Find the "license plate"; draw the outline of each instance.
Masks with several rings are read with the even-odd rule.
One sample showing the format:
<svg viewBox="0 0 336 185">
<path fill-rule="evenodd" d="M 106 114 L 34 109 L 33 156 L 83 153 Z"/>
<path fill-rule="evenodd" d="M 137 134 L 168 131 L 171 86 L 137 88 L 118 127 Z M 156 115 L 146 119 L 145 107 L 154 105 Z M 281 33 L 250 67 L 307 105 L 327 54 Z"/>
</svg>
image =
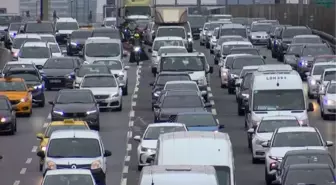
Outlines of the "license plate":
<svg viewBox="0 0 336 185">
<path fill-rule="evenodd" d="M 61 80 L 50 80 L 50 83 L 61 83 Z"/>
</svg>

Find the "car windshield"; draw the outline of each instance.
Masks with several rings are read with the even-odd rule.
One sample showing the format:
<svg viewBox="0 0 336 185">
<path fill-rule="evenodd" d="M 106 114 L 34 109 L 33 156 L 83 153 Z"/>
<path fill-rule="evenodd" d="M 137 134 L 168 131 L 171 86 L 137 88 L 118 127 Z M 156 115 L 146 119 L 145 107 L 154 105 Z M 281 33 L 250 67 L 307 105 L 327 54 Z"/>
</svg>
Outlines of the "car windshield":
<svg viewBox="0 0 336 185">
<path fill-rule="evenodd" d="M 88 77 L 85 77 L 82 82 L 81 87 L 89 88 L 92 87 L 100 87 L 98 88 L 105 87 L 116 87 L 118 86 L 116 81 L 114 77 L 112 76 L 92 76 Z"/>
<path fill-rule="evenodd" d="M 284 127 L 299 126 L 299 122 L 296 120 L 291 119 L 289 120 L 284 120 L 280 119 L 282 120 L 264 120 L 260 122 L 259 127 L 258 125 L 257 133 L 268 133 L 272 132 L 272 133 L 278 128 Z"/>
<path fill-rule="evenodd" d="M 85 125 L 59 125 L 55 126 L 57 125 L 53 125 L 48 127 L 45 133 L 45 137 L 49 138 L 54 131 L 63 130 L 89 130 L 89 128 Z"/>
<path fill-rule="evenodd" d="M 77 74 L 76 74 L 78 77 L 82 77 L 88 74 L 109 74 L 111 73 L 107 66 L 94 66 L 86 65 L 82 65 L 78 71 L 77 69 Z"/>
<path fill-rule="evenodd" d="M 222 43 L 232 41 L 244 41 L 244 38 L 239 36 L 240 37 L 236 36 L 238 37 L 220 37 L 218 41 L 217 40 L 217 45 L 222 45 Z"/>
<path fill-rule="evenodd" d="M 256 111 L 269 111 L 290 110 L 305 110 L 305 102 L 303 90 L 299 89 L 295 90 L 257 90 L 253 92 L 253 101 L 253 110 Z"/>
<path fill-rule="evenodd" d="M 59 139 L 53 139 L 49 141 L 48 147 L 47 156 L 51 158 L 93 158 L 100 157 L 101 155 L 101 151 L 100 144 L 98 139 L 86 138 L 61 138 Z"/>
<path fill-rule="evenodd" d="M 169 133 L 174 132 L 186 131 L 185 127 L 181 126 L 149 126 L 144 136 L 144 140 L 157 140 L 161 134 Z"/>
<path fill-rule="evenodd" d="M 57 43 L 55 39 L 55 37 L 51 36 L 41 36 L 41 40 L 44 42 L 55 43 Z"/>
<path fill-rule="evenodd" d="M 313 169 L 294 169 L 287 172 L 287 174 L 284 185 L 296 185 L 301 184 L 322 185 L 333 184 L 335 183 L 333 174 L 331 170 L 332 169 L 317 169 L 311 168 Z"/>
<path fill-rule="evenodd" d="M 333 53 L 331 49 L 329 47 L 325 46 L 308 46 L 304 48 L 303 48 L 302 52 L 302 56 L 310 56 L 327 55 L 332 55 Z"/>
<path fill-rule="evenodd" d="M 196 28 L 202 28 L 204 24 L 206 21 L 206 17 L 204 16 L 189 16 L 188 19 L 189 22 L 191 27 Z"/>
<path fill-rule="evenodd" d="M 292 28 L 288 29 L 285 29 L 283 32 L 283 38 L 291 39 L 292 38 L 298 35 L 312 34 L 311 30 L 304 28 Z"/>
<path fill-rule="evenodd" d="M 74 69 L 75 67 L 74 61 L 73 59 L 61 58 L 51 58 L 47 60 L 43 67 L 45 69 Z"/>
<path fill-rule="evenodd" d="M 159 85 L 164 85 L 167 83 L 165 82 L 172 81 L 186 80 L 188 80 L 186 81 L 191 80 L 189 75 L 160 75 L 157 80 L 156 84 Z"/>
<path fill-rule="evenodd" d="M 250 45 L 244 44 L 246 45 L 242 44 L 237 44 L 235 45 L 223 45 L 222 48 L 222 54 L 224 55 L 228 55 L 231 51 L 232 48 L 240 48 L 245 47 L 243 48 L 250 47 L 251 47 L 252 49 L 253 45 L 248 44 Z"/>
<path fill-rule="evenodd" d="M 185 124 L 188 127 L 207 126 L 213 127 L 219 125 L 212 114 L 181 114 L 183 115 L 178 115 L 176 119 L 176 122 Z"/>
<path fill-rule="evenodd" d="M 191 90 L 198 91 L 198 87 L 197 84 L 191 83 L 172 83 L 170 84 L 166 84 L 164 89 L 167 90 Z"/>
<path fill-rule="evenodd" d="M 184 28 L 182 27 L 165 27 L 163 28 L 159 28 L 157 33 L 156 37 L 167 37 L 171 36 L 180 37 L 184 39 L 186 38 L 186 32 Z"/>
<path fill-rule="evenodd" d="M 36 65 L 30 64 L 21 64 L 19 63 L 15 64 L 11 64 L 7 63 L 3 69 L 3 71 L 5 71 L 11 68 L 34 68 L 35 66 Z"/>
<path fill-rule="evenodd" d="M 184 48 L 160 48 L 158 52 L 158 56 L 159 56 L 164 53 L 188 53 L 186 49 Z"/>
<path fill-rule="evenodd" d="M 76 22 L 57 22 L 56 25 L 56 30 L 75 30 L 79 29 L 78 23 Z"/>
<path fill-rule="evenodd" d="M 107 20 L 104 22 L 105 26 L 116 26 L 116 20 Z"/>
<path fill-rule="evenodd" d="M 325 75 L 323 81 L 331 81 L 336 79 L 336 71 L 326 71 L 324 75 Z"/>
<path fill-rule="evenodd" d="M 92 35 L 92 37 L 108 37 L 112 39 L 120 39 L 120 32 L 118 30 L 110 29 L 112 30 L 102 31 L 94 31 Z"/>
<path fill-rule="evenodd" d="M 316 58 L 314 62 L 316 63 L 323 62 L 336 62 L 336 57 L 319 57 L 317 58 Z"/>
<path fill-rule="evenodd" d="M 44 180 L 42 185 L 94 185 L 93 179 L 92 179 L 91 175 L 85 174 L 59 174 L 55 175 L 49 175 L 45 176 Z"/>
<path fill-rule="evenodd" d="M 90 103 L 90 104 L 95 102 L 94 99 L 88 91 L 67 91 L 69 92 L 64 91 L 60 93 L 56 100 L 56 103 L 59 104 L 63 104 L 80 103 Z"/>
<path fill-rule="evenodd" d="M 184 46 L 184 44 L 182 40 L 157 40 L 155 41 L 154 42 L 153 47 L 153 51 L 157 51 L 163 46 Z"/>
<path fill-rule="evenodd" d="M 238 58 L 236 59 L 235 59 L 232 65 L 232 69 L 241 69 L 246 66 L 250 66 L 252 65 L 256 66 L 257 65 L 261 65 L 265 64 L 264 60 L 263 60 L 260 58 Z"/>
<path fill-rule="evenodd" d="M 121 70 L 122 68 L 122 63 L 120 61 L 114 60 L 101 60 L 97 61 L 94 61 L 93 64 L 103 64 L 107 66 L 109 66 L 107 67 L 113 70 Z"/>
<path fill-rule="evenodd" d="M 14 78 L 21 78 L 25 80 L 26 81 L 34 82 L 39 81 L 40 81 L 40 79 L 39 75 L 35 72 L 25 72 L 24 71 L 17 73 L 13 73 L 9 75 L 9 77 Z"/>
<path fill-rule="evenodd" d="M 205 62 L 205 57 L 201 56 L 173 56 L 171 57 L 165 57 L 161 59 L 160 66 L 161 64 L 160 69 L 163 71 L 203 71 L 205 70 L 206 60 Z"/>
<path fill-rule="evenodd" d="M 259 51 L 256 49 L 250 48 L 252 49 L 232 49 L 230 53 L 231 54 L 246 54 L 255 55 L 259 55 Z"/>
<path fill-rule="evenodd" d="M 200 97 L 196 95 L 192 96 L 187 95 L 185 96 L 166 96 L 163 101 L 162 108 L 198 108 L 203 107 L 203 104 Z"/>
<path fill-rule="evenodd" d="M 54 29 L 52 23 L 28 23 L 27 22 L 26 27 L 25 33 L 35 33 L 33 34 L 40 33 L 48 33 L 52 34 L 54 33 Z"/>
<path fill-rule="evenodd" d="M 336 64 L 332 65 L 315 65 L 313 69 L 313 74 L 311 75 L 321 75 L 324 71 L 326 69 L 332 68 L 336 68 Z"/>
<path fill-rule="evenodd" d="M 243 81 L 242 89 L 245 90 L 250 88 L 250 85 L 252 81 L 252 73 L 249 73 L 245 75 Z"/>
<path fill-rule="evenodd" d="M 290 45 L 287 50 L 287 54 L 292 55 L 297 55 L 301 54 L 301 53 L 303 46 L 301 45 Z"/>
<path fill-rule="evenodd" d="M 257 71 L 257 69 L 243 69 L 240 74 L 240 77 L 243 77 L 249 73 L 254 73 L 252 72 Z"/>
<path fill-rule="evenodd" d="M 8 30 L 11 31 L 18 31 L 22 24 L 20 23 L 11 23 Z"/>
<path fill-rule="evenodd" d="M 23 47 L 20 49 L 19 56 L 21 58 L 49 58 L 51 55 L 50 51 L 48 47 Z"/>
<path fill-rule="evenodd" d="M 230 176 L 231 171 L 230 167 L 226 166 L 214 166 L 214 168 L 215 168 L 218 181 L 218 184 L 221 185 L 232 185 L 231 182 L 231 174 Z"/>
<path fill-rule="evenodd" d="M 4 81 L 0 81 L 0 91 L 27 91 L 25 84 L 22 82 L 16 82 Z"/>
<path fill-rule="evenodd" d="M 247 32 L 245 28 L 231 28 L 227 29 L 221 29 L 220 33 L 221 35 L 219 36 L 232 35 L 238 35 L 244 37 L 242 38 L 247 38 Z"/>
<path fill-rule="evenodd" d="M 294 132 L 279 132 L 275 135 L 273 140 L 272 147 L 301 147 L 318 146 L 322 146 L 322 142 L 320 137 L 318 133 L 316 132 L 296 132 L 292 131 Z"/>
<path fill-rule="evenodd" d="M 271 30 L 272 26 L 272 24 L 253 24 L 251 28 L 251 32 L 269 32 Z"/>
<path fill-rule="evenodd" d="M 288 167 L 286 166 L 297 164 L 309 164 L 313 163 L 322 164 L 328 164 L 332 167 L 334 167 L 335 166 L 333 160 L 330 155 L 326 154 L 314 154 L 306 153 L 308 154 L 293 155 L 287 156 L 285 161 L 284 162 L 283 166 Z"/>
<path fill-rule="evenodd" d="M 0 98 L 0 110 L 9 110 L 9 106 L 7 100 L 3 98 Z"/>
<path fill-rule="evenodd" d="M 90 37 L 91 37 L 92 33 L 93 32 L 87 31 L 74 31 L 73 33 L 72 31 L 71 38 L 72 39 L 86 39 Z"/>
<path fill-rule="evenodd" d="M 58 45 L 56 44 L 50 44 L 49 46 L 51 50 L 52 53 L 61 53 L 61 51 Z"/>
<path fill-rule="evenodd" d="M 15 38 L 13 44 L 13 48 L 16 49 L 20 49 L 23 44 L 23 43 L 28 42 L 32 42 L 41 41 L 41 39 L 37 38 Z"/>
<path fill-rule="evenodd" d="M 121 51 L 120 44 L 118 43 L 90 43 L 85 45 L 85 55 L 89 57 L 115 57 L 119 56 Z"/>
<path fill-rule="evenodd" d="M 296 37 L 298 38 L 293 38 L 292 44 L 293 43 L 313 43 L 311 44 L 318 43 L 322 43 L 322 40 L 318 37 Z"/>
<path fill-rule="evenodd" d="M 336 94 L 336 84 L 335 83 L 330 85 L 329 86 L 327 92 L 329 94 Z"/>
</svg>

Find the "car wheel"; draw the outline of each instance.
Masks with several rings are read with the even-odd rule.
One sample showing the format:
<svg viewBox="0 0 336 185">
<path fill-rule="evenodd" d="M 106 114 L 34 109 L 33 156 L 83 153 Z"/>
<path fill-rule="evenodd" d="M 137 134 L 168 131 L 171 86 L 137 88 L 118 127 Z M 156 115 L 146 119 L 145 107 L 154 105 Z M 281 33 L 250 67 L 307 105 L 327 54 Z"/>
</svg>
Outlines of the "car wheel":
<svg viewBox="0 0 336 185">
<path fill-rule="evenodd" d="M 320 109 L 320 113 L 323 120 L 328 120 L 328 116 L 325 114 L 324 113 L 324 109 L 321 105 Z"/>
<path fill-rule="evenodd" d="M 14 135 L 15 133 L 15 126 L 14 121 L 11 126 L 11 128 L 9 132 L 8 131 L 9 135 Z"/>
<path fill-rule="evenodd" d="M 45 96 L 43 95 L 42 101 L 38 103 L 38 107 L 44 107 L 45 105 Z"/>
<path fill-rule="evenodd" d="M 255 164 L 259 163 L 259 159 L 254 157 L 253 151 L 253 147 L 251 150 L 252 150 L 252 156 L 251 154 L 252 158 L 252 163 Z"/>
<path fill-rule="evenodd" d="M 43 170 L 43 164 L 41 164 L 41 160 L 39 166 L 39 171 L 42 172 Z"/>
<path fill-rule="evenodd" d="M 247 137 L 248 147 L 250 150 L 251 152 L 252 150 L 251 151 L 252 148 L 251 141 L 249 135 L 247 133 Z"/>
<path fill-rule="evenodd" d="M 265 167 L 265 181 L 267 185 L 271 185 L 274 178 L 271 177 L 273 176 L 268 175 L 267 170 Z"/>
<path fill-rule="evenodd" d="M 138 171 L 141 171 L 143 167 L 143 166 L 138 165 Z"/>
<path fill-rule="evenodd" d="M 117 109 L 117 111 L 122 111 L 122 103 L 120 103 L 120 105 Z"/>
<path fill-rule="evenodd" d="M 210 44 L 208 43 L 206 43 L 206 48 L 209 49 L 210 48 Z"/>
<path fill-rule="evenodd" d="M 17 131 L 17 122 L 15 117 L 15 121 L 14 119 L 15 123 L 14 129 L 16 133 Z"/>
<path fill-rule="evenodd" d="M 245 111 L 242 109 L 240 104 L 238 104 L 238 115 L 240 116 L 244 116 Z"/>
<path fill-rule="evenodd" d="M 230 94 L 234 94 L 234 89 L 229 87 L 228 88 L 228 93 Z"/>
</svg>

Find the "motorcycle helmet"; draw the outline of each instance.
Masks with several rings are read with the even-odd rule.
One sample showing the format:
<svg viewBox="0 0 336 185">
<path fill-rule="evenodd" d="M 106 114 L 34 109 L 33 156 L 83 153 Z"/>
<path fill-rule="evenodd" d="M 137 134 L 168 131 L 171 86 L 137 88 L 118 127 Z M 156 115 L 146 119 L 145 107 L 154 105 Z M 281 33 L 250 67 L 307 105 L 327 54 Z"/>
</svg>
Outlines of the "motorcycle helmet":
<svg viewBox="0 0 336 185">
<path fill-rule="evenodd" d="M 140 38 L 140 35 L 137 33 L 135 33 L 134 36 L 136 38 Z"/>
</svg>

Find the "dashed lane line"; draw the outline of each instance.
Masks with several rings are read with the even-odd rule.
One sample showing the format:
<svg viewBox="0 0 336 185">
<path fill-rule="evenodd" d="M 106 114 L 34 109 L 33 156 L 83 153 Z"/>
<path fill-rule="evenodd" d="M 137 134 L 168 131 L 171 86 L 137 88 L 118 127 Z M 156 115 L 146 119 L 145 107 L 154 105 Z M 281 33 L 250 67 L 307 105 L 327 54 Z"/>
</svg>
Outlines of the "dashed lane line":
<svg viewBox="0 0 336 185">
<path fill-rule="evenodd" d="M 29 164 L 32 162 L 32 158 L 27 158 L 26 162 L 24 163 Z"/>
<path fill-rule="evenodd" d="M 33 146 L 32 150 L 31 151 L 32 153 L 36 153 L 38 148 L 37 146 Z"/>
<path fill-rule="evenodd" d="M 15 185 L 19 185 L 21 183 L 19 182 L 21 181 L 17 180 L 12 184 Z"/>
<path fill-rule="evenodd" d="M 20 171 L 21 176 L 22 175 L 26 173 L 27 169 L 28 168 L 22 168 Z"/>
</svg>

